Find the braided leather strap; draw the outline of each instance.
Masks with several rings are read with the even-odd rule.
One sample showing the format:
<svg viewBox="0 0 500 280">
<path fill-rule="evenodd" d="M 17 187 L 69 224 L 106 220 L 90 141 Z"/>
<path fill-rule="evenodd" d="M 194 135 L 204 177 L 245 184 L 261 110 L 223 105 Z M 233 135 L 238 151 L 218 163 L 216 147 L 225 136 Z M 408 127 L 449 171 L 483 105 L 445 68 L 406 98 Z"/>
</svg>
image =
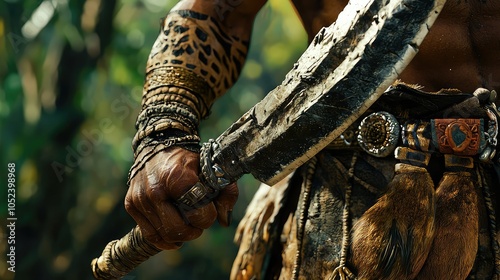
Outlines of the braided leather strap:
<svg viewBox="0 0 500 280">
<path fill-rule="evenodd" d="M 172 146 L 180 146 L 188 150 L 198 152 L 199 145 L 200 139 L 197 135 L 188 135 L 179 137 L 175 137 L 175 132 L 173 132 L 168 136 L 162 133 L 157 134 L 153 137 L 149 137 L 143 140 L 141 144 L 137 150 L 142 152 L 136 154 L 136 158 L 133 165 L 130 169 L 128 176 L 128 183 L 130 186 L 130 181 L 134 178 L 139 171 L 143 169 L 145 165 L 149 160 L 150 158 Z"/>
</svg>

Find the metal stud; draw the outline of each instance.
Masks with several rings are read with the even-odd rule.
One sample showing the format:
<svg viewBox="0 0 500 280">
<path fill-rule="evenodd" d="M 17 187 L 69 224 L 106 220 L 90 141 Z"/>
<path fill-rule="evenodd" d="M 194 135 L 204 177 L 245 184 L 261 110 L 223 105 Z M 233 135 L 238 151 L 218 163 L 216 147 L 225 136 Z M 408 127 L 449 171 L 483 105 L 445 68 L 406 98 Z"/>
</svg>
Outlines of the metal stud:
<svg viewBox="0 0 500 280">
<path fill-rule="evenodd" d="M 364 118 L 359 126 L 357 139 L 361 148 L 369 154 L 378 157 L 385 157 L 389 155 L 393 152 L 397 145 L 400 132 L 399 124 L 396 118 L 387 112 L 382 111 L 380 112 L 373 113 Z"/>
</svg>

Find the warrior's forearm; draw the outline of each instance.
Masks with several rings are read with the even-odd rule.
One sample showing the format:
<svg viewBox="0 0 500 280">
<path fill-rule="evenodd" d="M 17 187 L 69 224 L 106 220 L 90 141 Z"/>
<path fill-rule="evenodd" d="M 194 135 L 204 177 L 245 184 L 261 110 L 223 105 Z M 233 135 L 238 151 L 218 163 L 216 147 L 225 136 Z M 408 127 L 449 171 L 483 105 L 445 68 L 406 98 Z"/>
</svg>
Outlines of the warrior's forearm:
<svg viewBox="0 0 500 280">
<path fill-rule="evenodd" d="M 137 155 L 148 138 L 154 138 L 166 131 L 174 130 L 186 135 L 197 135 L 199 121 L 208 115 L 211 106 L 217 97 L 222 96 L 234 83 L 238 77 L 244 62 L 247 53 L 250 30 L 241 33 L 243 38 L 230 34 L 242 28 L 249 28 L 248 21 L 252 21 L 253 17 L 244 17 L 240 21 L 230 20 L 222 16 L 235 11 L 229 10 L 218 16 L 216 8 L 223 4 L 219 1 L 181 1 L 166 17 L 163 21 L 160 33 L 152 49 L 146 68 L 146 79 L 143 92 L 142 110 L 136 122 L 137 133 L 134 138 L 133 145 Z M 246 1 L 240 0 L 243 6 Z M 212 3 L 211 10 L 208 3 Z M 184 7 L 191 8 L 178 10 Z"/>
<path fill-rule="evenodd" d="M 239 6 L 228 10 L 226 4 L 236 5 L 235 1 L 184 0 L 179 2 L 162 22 L 159 35 L 152 49 L 147 63 L 141 110 L 136 123 L 137 132 L 132 143 L 136 160 L 129 173 L 129 180 L 133 179 L 149 160 L 158 153 L 174 145 L 195 151 L 199 148 L 198 126 L 201 119 L 208 116 L 210 108 L 216 98 L 221 96 L 231 87 L 238 77 L 246 57 L 253 18 L 265 0 L 238 0 Z M 220 8 L 226 8 L 221 13 Z"/>
</svg>

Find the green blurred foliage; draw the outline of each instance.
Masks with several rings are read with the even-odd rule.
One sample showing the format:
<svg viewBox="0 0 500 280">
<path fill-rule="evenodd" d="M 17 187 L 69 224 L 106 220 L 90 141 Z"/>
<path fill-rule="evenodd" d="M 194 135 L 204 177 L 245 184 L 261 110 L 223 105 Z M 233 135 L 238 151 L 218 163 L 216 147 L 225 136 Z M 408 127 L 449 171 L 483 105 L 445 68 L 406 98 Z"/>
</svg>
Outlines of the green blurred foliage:
<svg viewBox="0 0 500 280">
<path fill-rule="evenodd" d="M 90 279 L 90 260 L 100 254 L 106 243 L 125 234 L 134 226 L 133 220 L 125 213 L 122 202 L 126 191 L 127 172 L 132 163 L 131 140 L 135 132 L 134 123 L 139 110 L 146 59 L 158 33 L 159 21 L 176 2 L 165 0 L 5 0 L 0 3 L 0 125 L 2 132 L 0 139 L 0 162 L 4 171 L 9 162 L 16 163 L 16 279 Z M 271 0 L 261 11 L 256 21 L 249 56 L 238 83 L 214 105 L 210 118 L 202 123 L 201 134 L 203 140 L 216 137 L 272 89 L 279 84 L 306 46 L 306 35 L 289 2 L 285 0 Z M 229 229 L 215 225 L 201 237 L 177 251 L 162 252 L 139 267 L 128 279 L 227 279 L 237 248 L 232 240 L 237 225 L 259 183 L 246 175 L 239 181 L 240 197 L 234 212 L 234 223 Z M 2 225 L 0 233 L 3 237 L 0 246 L 0 279 L 11 279 L 15 276 L 8 271 L 5 259 L 7 229 Z M 7 215 L 5 183 L 1 183 L 0 220 L 6 222 Z M 6 173 L 2 171 L 0 181 L 6 182 Z"/>
</svg>

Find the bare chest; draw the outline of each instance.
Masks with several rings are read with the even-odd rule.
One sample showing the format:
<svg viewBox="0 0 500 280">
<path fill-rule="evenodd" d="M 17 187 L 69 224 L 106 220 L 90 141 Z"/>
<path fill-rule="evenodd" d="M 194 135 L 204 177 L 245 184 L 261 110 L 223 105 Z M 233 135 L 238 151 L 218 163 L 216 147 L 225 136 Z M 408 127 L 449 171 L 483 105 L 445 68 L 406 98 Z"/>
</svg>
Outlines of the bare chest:
<svg viewBox="0 0 500 280">
<path fill-rule="evenodd" d="M 500 1 L 490 0 L 448 0 L 440 16 L 432 28 L 413 63 L 409 67 L 407 73 L 403 73 L 402 78 L 406 78 L 413 82 L 420 80 L 432 90 L 451 87 L 460 89 L 464 91 L 471 91 L 478 87 L 485 87 L 491 89 L 500 89 Z"/>
<path fill-rule="evenodd" d="M 400 78 L 409 83 L 424 85 L 426 90 L 432 91 L 444 88 L 457 88 L 463 91 L 472 91 L 478 87 L 483 87 L 500 90 L 500 0 L 448 0 L 440 16 L 422 45 L 418 55 L 402 74 Z M 292 0 L 311 40 L 321 27 L 326 26 L 334 22 L 348 0 Z"/>
</svg>

